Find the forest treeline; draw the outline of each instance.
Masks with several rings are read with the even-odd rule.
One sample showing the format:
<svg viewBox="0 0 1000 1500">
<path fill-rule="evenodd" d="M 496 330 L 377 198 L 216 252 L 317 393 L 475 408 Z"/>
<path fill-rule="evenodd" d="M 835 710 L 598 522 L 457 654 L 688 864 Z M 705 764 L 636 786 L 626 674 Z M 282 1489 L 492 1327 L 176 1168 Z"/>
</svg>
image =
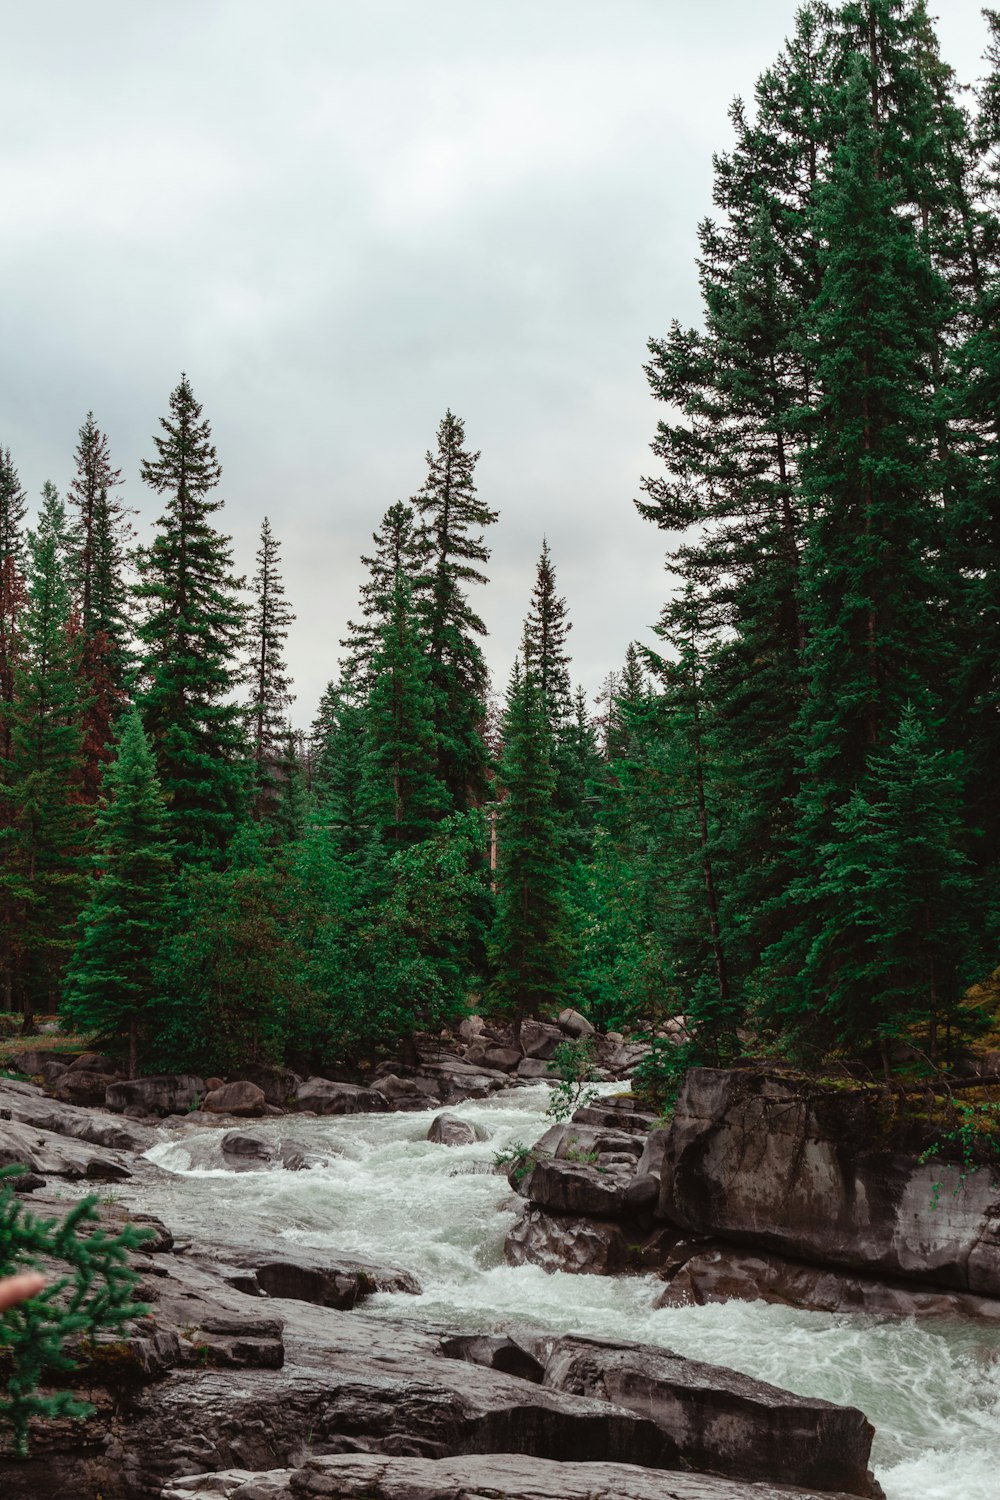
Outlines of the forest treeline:
<svg viewBox="0 0 1000 1500">
<path fill-rule="evenodd" d="M 66 499 L 47 484 L 34 530 L 10 454 L 0 468 L 0 676 L 1 1004 L 26 1014 L 58 1004 L 79 1027 L 131 1042 L 133 1065 L 228 1070 L 285 1057 L 348 1065 L 457 1018 L 469 1001 L 514 1017 L 573 1001 L 604 1023 L 647 1025 L 682 1012 L 690 1039 L 663 1062 L 725 1061 L 750 1047 L 890 1063 L 903 1054 L 944 1062 L 992 1019 L 965 992 L 996 965 L 1000 942 L 1000 14 L 988 11 L 985 79 L 970 93 L 945 64 L 923 0 L 804 5 L 782 54 L 731 114 L 733 146 L 714 161 L 715 216 L 699 228 L 703 324 L 651 340 L 647 378 L 663 408 L 639 510 L 668 534 L 670 585 L 654 651 L 634 646 L 608 680 L 597 717 L 572 683 L 567 609 L 544 545 L 504 709 L 493 715 L 476 593 L 485 586 L 494 513 L 478 494 L 462 421 L 446 413 L 413 499 L 391 505 L 375 534 L 360 599 L 307 744 L 288 730 L 287 604 L 276 537 L 265 520 L 248 602 L 219 522 L 219 462 L 192 386 L 182 378 L 141 474 L 164 504 L 152 542 L 134 548 L 107 439 L 88 415 Z"/>
</svg>

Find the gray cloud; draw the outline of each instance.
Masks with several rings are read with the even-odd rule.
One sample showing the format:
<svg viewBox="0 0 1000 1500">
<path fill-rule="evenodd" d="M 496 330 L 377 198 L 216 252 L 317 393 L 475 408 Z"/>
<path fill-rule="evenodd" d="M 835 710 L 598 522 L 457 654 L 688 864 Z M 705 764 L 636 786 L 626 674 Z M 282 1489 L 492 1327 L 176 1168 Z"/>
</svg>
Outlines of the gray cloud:
<svg viewBox="0 0 1000 1500">
<path fill-rule="evenodd" d="M 33 493 L 47 477 L 68 484 L 76 431 L 88 407 L 107 430 L 145 528 L 158 511 L 137 473 L 179 371 L 186 368 L 211 420 L 224 469 L 225 514 L 242 570 L 250 571 L 260 517 L 268 512 L 283 543 L 287 584 L 298 617 L 289 646 L 301 724 L 309 721 L 356 599 L 360 554 L 386 505 L 420 486 L 424 452 L 447 405 L 466 420 L 469 441 L 482 450 L 480 491 L 501 513 L 482 610 L 490 628 L 489 657 L 501 685 L 514 655 L 543 532 L 573 614 L 575 671 L 591 693 L 633 637 L 648 638 L 666 590 L 662 539 L 632 508 L 657 416 L 642 374 L 646 339 L 676 318 L 696 320 L 695 225 L 710 208 L 710 157 L 728 143 L 727 106 L 773 58 L 793 17 L 790 0 L 615 0 L 508 0 L 502 5 L 453 0 L 175 0 L 169 5 L 49 3 L 7 8 L 0 72 L 2 264 L 0 433 Z M 977 0 L 951 0 L 940 25 L 945 54 L 965 80 L 975 77 L 985 35 Z"/>
</svg>

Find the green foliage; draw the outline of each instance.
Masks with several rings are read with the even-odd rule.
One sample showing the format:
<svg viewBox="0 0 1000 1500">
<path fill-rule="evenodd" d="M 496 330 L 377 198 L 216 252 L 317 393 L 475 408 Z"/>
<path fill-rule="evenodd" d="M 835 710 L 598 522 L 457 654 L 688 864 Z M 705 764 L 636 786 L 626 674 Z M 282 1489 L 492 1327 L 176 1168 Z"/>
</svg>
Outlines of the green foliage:
<svg viewBox="0 0 1000 1500">
<path fill-rule="evenodd" d="M 167 816 L 151 750 L 136 709 L 122 719 L 116 757 L 104 775 L 104 799 L 97 815 L 97 852 L 89 902 L 81 916 L 79 940 L 69 966 L 62 1010 L 78 1029 L 129 1042 L 130 1077 L 137 1069 L 140 1036 L 148 1040 L 153 1019 L 148 1012 L 154 996 L 154 974 L 158 951 L 167 927 L 172 874 L 172 851 L 167 829 Z"/>
<path fill-rule="evenodd" d="M 284 652 L 289 627 L 295 617 L 287 602 L 279 568 L 280 545 L 266 516 L 262 522 L 256 572 L 252 584 L 253 599 L 247 622 L 247 660 L 245 680 L 251 691 L 246 708 L 246 722 L 253 760 L 253 812 L 258 821 L 276 821 L 276 809 L 286 779 L 277 768 L 288 744 L 287 710 L 293 701 Z"/>
<path fill-rule="evenodd" d="M 485 625 L 470 603 L 467 588 L 488 582 L 481 569 L 490 557 L 480 531 L 495 522 L 498 514 L 477 497 L 474 473 L 480 455 L 466 449 L 464 423 L 448 410 L 438 427 L 436 450 L 427 453 L 428 472 L 424 484 L 412 502 L 423 521 L 428 549 L 420 584 L 424 603 L 439 772 L 457 811 L 478 803 L 486 793 L 487 754 L 482 735 L 488 674 L 479 639 L 487 634 Z"/>
<path fill-rule="evenodd" d="M 555 775 L 552 763 L 552 737 L 536 678 L 515 662 L 503 725 L 504 748 L 497 775 L 505 796 L 497 811 L 497 893 L 491 952 L 495 968 L 493 994 L 500 1005 L 513 1010 L 516 1020 L 560 1003 L 571 980 L 574 957 L 567 896 L 568 868 L 554 805 Z"/>
<path fill-rule="evenodd" d="M 170 397 L 170 416 L 160 420 L 164 435 L 153 438 L 158 456 L 142 465 L 143 481 L 167 500 L 154 542 L 137 553 L 139 580 L 136 595 L 145 613 L 137 631 L 141 649 L 139 707 L 156 756 L 179 860 L 220 864 L 246 801 L 247 748 L 242 730 L 242 711 L 232 695 L 239 677 L 238 655 L 245 617 L 239 594 L 242 581 L 233 575 L 230 542 L 211 521 L 223 502 L 208 498 L 222 476 L 209 425 L 185 375 Z"/>
<path fill-rule="evenodd" d="M 158 1026 L 153 1046 L 158 1066 L 233 1076 L 255 1066 L 282 1062 L 288 1037 L 302 1027 L 301 1012 L 308 1009 L 298 943 L 296 891 L 254 827 L 245 825 L 231 847 L 229 864 L 221 871 L 191 866 L 183 872 L 170 913 L 170 930 L 160 949 L 154 973 Z"/>
<path fill-rule="evenodd" d="M 127 1265 L 128 1253 L 139 1246 L 152 1231 L 129 1226 L 114 1236 L 95 1226 L 98 1216 L 93 1196 L 79 1201 L 61 1221 L 41 1218 L 27 1211 L 10 1187 L 10 1180 L 21 1168 L 0 1168 L 0 1278 L 55 1261 L 55 1276 L 40 1294 L 0 1316 L 0 1369 L 4 1378 L 0 1398 L 0 1424 L 11 1431 L 15 1453 L 22 1457 L 27 1453 L 30 1421 L 35 1417 L 83 1417 L 92 1409 L 70 1392 L 49 1390 L 52 1382 L 72 1375 L 79 1363 L 77 1348 L 104 1329 L 118 1328 L 147 1309 L 131 1300 L 137 1278 Z"/>
<path fill-rule="evenodd" d="M 558 1081 L 553 1084 L 545 1114 L 561 1123 L 569 1119 L 578 1108 L 589 1106 L 598 1096 L 597 1090 L 587 1086 L 594 1076 L 596 1060 L 593 1043 L 587 1038 L 564 1041 L 557 1046 L 547 1066 L 548 1071 L 558 1076 Z"/>
</svg>

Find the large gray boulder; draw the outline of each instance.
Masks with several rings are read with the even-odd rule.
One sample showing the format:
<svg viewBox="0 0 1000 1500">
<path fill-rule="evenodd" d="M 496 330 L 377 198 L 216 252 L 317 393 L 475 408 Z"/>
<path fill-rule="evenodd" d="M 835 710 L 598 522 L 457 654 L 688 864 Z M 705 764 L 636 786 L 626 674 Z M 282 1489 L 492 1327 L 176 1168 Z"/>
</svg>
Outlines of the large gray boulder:
<svg viewBox="0 0 1000 1500">
<path fill-rule="evenodd" d="M 544 1385 L 573 1394 L 603 1399 L 651 1417 L 676 1446 L 682 1465 L 749 1480 L 828 1488 L 867 1498 L 882 1494 L 868 1467 L 874 1430 L 861 1411 L 817 1399 L 801 1397 L 727 1369 L 684 1358 L 667 1350 L 589 1338 L 563 1337 L 553 1344 L 545 1365 Z"/>
<path fill-rule="evenodd" d="M 41 1178 L 52 1175 L 74 1180 L 82 1179 L 109 1182 L 125 1180 L 131 1176 L 130 1170 L 116 1153 L 96 1145 L 77 1141 L 34 1126 L 0 1119 L 0 1167 L 19 1163 Z"/>
<path fill-rule="evenodd" d="M 237 1080 L 208 1091 L 201 1106 L 205 1112 L 231 1115 L 244 1118 L 259 1117 L 267 1113 L 268 1101 L 262 1088 L 247 1080 Z"/>
<path fill-rule="evenodd" d="M 668 1263 L 677 1232 L 663 1227 L 651 1230 L 636 1223 L 589 1217 L 551 1214 L 533 1204 L 527 1204 L 506 1235 L 504 1250 L 508 1264 L 536 1264 L 547 1272 L 563 1271 L 576 1274 L 607 1275 L 659 1271 Z"/>
<path fill-rule="evenodd" d="M 305 1081 L 297 1088 L 294 1099 L 295 1106 L 300 1109 L 313 1111 L 321 1115 L 348 1115 L 358 1113 L 385 1112 L 389 1107 L 386 1097 L 377 1090 L 345 1082 L 340 1082 L 314 1077 Z"/>
<path fill-rule="evenodd" d="M 859 1271 L 869 1275 L 919 1281 L 984 1295 L 1000 1296 L 1000 1202 L 991 1168 L 969 1170 L 878 1147 L 877 1101 L 871 1091 L 824 1089 L 805 1081 L 744 1070 L 697 1069 L 687 1075 L 662 1157 L 661 1217 L 688 1231 L 730 1239 L 796 1259 Z"/>
<path fill-rule="evenodd" d="M 457 1116 L 443 1113 L 433 1119 L 427 1133 L 427 1141 L 448 1146 L 460 1146 L 474 1144 L 477 1138 L 474 1126 L 469 1122 Z"/>
<path fill-rule="evenodd" d="M 137 1108 L 148 1114 L 160 1114 L 181 1113 L 198 1107 L 206 1092 L 205 1079 L 191 1075 L 165 1074 L 112 1083 L 107 1089 L 105 1099 L 108 1108 L 121 1111 L 127 1108 Z"/>
</svg>

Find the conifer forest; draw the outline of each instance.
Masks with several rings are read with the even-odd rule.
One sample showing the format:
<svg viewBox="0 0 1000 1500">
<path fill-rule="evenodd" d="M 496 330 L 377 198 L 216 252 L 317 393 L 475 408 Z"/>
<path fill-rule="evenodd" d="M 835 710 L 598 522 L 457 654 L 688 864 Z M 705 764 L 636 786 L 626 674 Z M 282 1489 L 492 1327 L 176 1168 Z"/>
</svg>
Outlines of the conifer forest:
<svg viewBox="0 0 1000 1500">
<path fill-rule="evenodd" d="M 995 1045 L 1000 957 L 1000 12 L 986 12 L 989 45 L 979 81 L 955 78 L 923 0 L 809 1 L 746 103 L 732 107 L 728 147 L 713 160 L 714 212 L 698 227 L 701 321 L 656 330 L 645 353 L 651 451 L 634 500 L 667 564 L 654 647 L 632 644 L 596 699 L 576 685 L 570 625 L 588 601 L 563 598 L 557 557 L 539 530 L 537 558 L 525 557 L 523 645 L 507 684 L 492 683 L 482 610 L 499 516 L 477 474 L 477 433 L 450 409 L 413 459 L 411 494 L 373 515 L 360 598 L 331 601 L 330 679 L 307 732 L 294 729 L 286 641 L 296 608 L 283 583 L 282 517 L 262 515 L 256 557 L 234 556 L 221 496 L 224 466 L 194 367 L 165 392 L 140 473 L 122 474 L 102 418 L 81 389 L 77 446 L 38 497 L 25 492 L 16 451 L 0 446 L 0 1006 L 28 1034 L 44 1014 L 126 1059 L 130 1074 L 172 1070 L 231 1076 L 265 1063 L 356 1072 L 477 1010 L 515 1023 L 573 1005 L 601 1028 L 653 1036 L 667 1018 L 684 1017 L 684 1042 L 657 1040 L 643 1069 L 662 1100 L 686 1067 L 761 1055 L 807 1066 L 844 1058 L 882 1076 L 901 1066 L 947 1070 L 970 1046 Z M 131 520 L 136 491 L 156 496 L 160 519 L 141 530 Z"/>
</svg>

